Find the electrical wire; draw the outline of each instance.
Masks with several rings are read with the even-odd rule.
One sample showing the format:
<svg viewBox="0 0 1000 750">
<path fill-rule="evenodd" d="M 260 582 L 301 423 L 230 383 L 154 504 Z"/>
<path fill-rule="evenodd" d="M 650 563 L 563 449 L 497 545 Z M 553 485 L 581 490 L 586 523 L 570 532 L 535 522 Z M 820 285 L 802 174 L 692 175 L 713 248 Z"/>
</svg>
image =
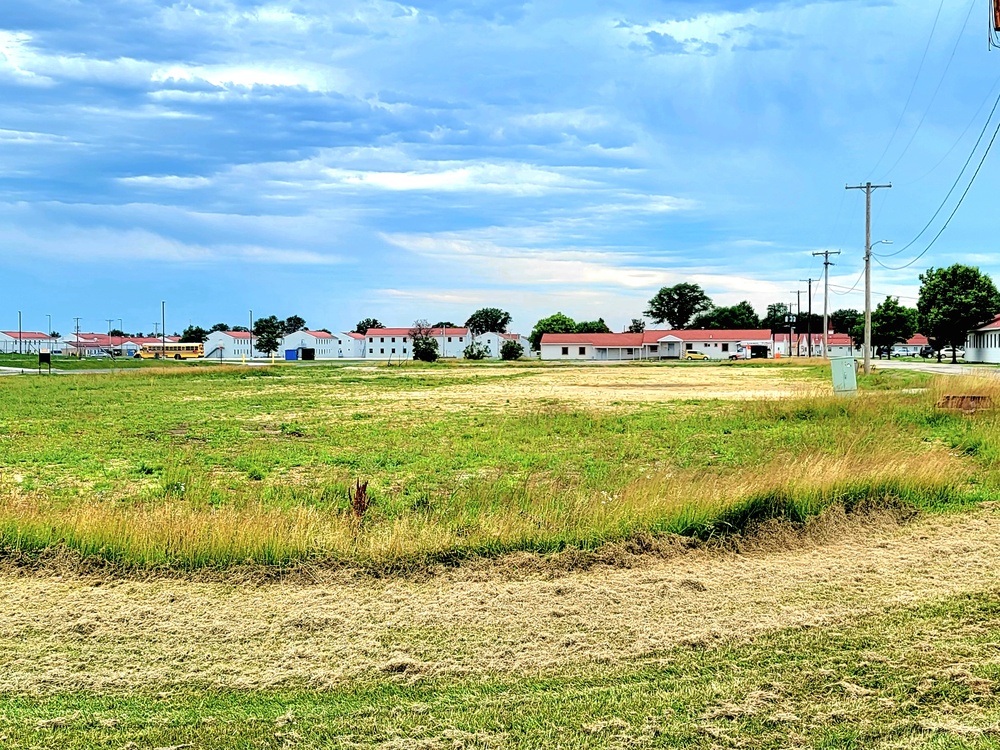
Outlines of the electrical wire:
<svg viewBox="0 0 1000 750">
<path fill-rule="evenodd" d="M 945 0 L 941 0 L 938 8 L 915 76 L 905 102 L 893 131 L 875 165 L 871 170 L 871 174 L 874 174 L 884 159 L 890 148 L 902 122 L 910 103 L 917 84 L 919 80 L 940 16 Z"/>
<path fill-rule="evenodd" d="M 924 112 L 904 148 L 895 161 L 886 171 L 888 175 L 899 163 L 907 152 L 920 130 L 938 94 L 953 61 L 965 30 L 967 26 L 973 10 L 975 6 L 976 0 L 971 0 L 965 20 L 960 28 L 958 36 L 955 41 L 946 65 Z"/>
<path fill-rule="evenodd" d="M 892 257 L 901 254 L 914 245 L 928 229 L 943 209 L 967 169 L 986 133 L 994 115 L 1000 105 L 1000 95 L 998 95 L 988 118 L 984 125 L 978 138 L 964 164 L 949 190 L 942 200 L 937 209 L 917 235 L 905 245 L 896 251 L 884 253 L 873 254 L 876 259 Z"/>
<path fill-rule="evenodd" d="M 955 150 L 971 127 L 978 118 L 980 113 L 989 100 L 1000 81 L 1000 76 L 998 76 L 993 83 L 972 117 L 968 122 L 962 132 L 949 149 L 940 159 L 936 164 L 919 177 L 909 182 L 896 183 L 901 186 L 909 186 L 917 184 L 934 172 L 951 154 Z"/>
<path fill-rule="evenodd" d="M 852 286 L 844 291 L 840 292 L 834 291 L 835 294 L 841 295 L 845 295 L 850 293 L 856 290 L 862 279 L 864 275 L 864 270 L 863 268 L 857 279 Z M 830 284 L 829 283 L 829 287 L 834 290 L 839 289 L 844 289 L 846 288 L 838 285 Z"/>
<path fill-rule="evenodd" d="M 904 265 L 897 267 L 888 266 L 884 264 L 875 257 L 877 263 L 887 270 L 902 270 L 914 264 L 930 250 L 948 226 L 954 217 L 964 201 L 976 179 L 1000 131 L 1000 125 L 999 123 L 985 151 L 980 162 L 972 176 L 970 181 L 955 207 L 944 224 L 928 245 L 914 258 Z"/>
</svg>

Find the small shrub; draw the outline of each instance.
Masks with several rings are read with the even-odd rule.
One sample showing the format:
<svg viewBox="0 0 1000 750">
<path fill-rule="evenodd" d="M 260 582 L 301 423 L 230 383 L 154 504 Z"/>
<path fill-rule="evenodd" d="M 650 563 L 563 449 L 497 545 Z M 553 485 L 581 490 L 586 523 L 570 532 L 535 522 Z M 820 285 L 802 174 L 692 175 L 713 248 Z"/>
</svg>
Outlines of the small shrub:
<svg viewBox="0 0 1000 750">
<path fill-rule="evenodd" d="M 507 340 L 502 345 L 500 353 L 502 359 L 506 361 L 510 361 L 518 359 L 523 356 L 524 352 L 523 346 L 518 342 L 511 340 Z"/>
<path fill-rule="evenodd" d="M 486 359 L 489 354 L 488 348 L 483 344 L 479 342 L 472 342 L 464 349 L 463 354 L 464 358 L 468 360 L 481 360 Z"/>
<path fill-rule="evenodd" d="M 357 480 L 355 488 L 348 491 L 352 514 L 356 520 L 360 522 L 364 517 L 370 505 L 370 499 L 367 493 L 368 481 L 363 483 Z"/>
</svg>

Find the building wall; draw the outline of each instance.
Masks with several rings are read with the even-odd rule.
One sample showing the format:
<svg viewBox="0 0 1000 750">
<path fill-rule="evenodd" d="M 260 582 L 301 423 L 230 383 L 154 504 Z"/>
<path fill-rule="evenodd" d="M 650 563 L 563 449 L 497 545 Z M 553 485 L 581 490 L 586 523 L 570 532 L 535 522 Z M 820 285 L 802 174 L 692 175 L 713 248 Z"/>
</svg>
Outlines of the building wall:
<svg viewBox="0 0 1000 750">
<path fill-rule="evenodd" d="M 247 338 L 239 339 L 228 335 L 224 332 L 215 331 L 209 334 L 204 346 L 206 357 L 219 358 L 220 354 L 217 350 L 221 345 L 222 349 L 221 358 L 226 359 L 256 358 L 265 356 L 255 348 L 251 348 L 251 339 Z"/>
<path fill-rule="evenodd" d="M 365 341 L 367 345 L 364 356 L 366 359 L 387 360 L 412 359 L 412 337 L 407 334 L 391 336 L 366 336 Z M 441 350 L 439 341 L 439 355 Z"/>
<path fill-rule="evenodd" d="M 24 338 L 21 344 L 19 344 L 17 337 L 12 337 L 5 334 L 0 334 L 0 352 L 7 353 L 17 353 L 22 352 L 26 354 L 38 353 L 42 348 L 53 348 L 56 343 L 47 337 L 43 339 Z"/>
<path fill-rule="evenodd" d="M 345 358 L 344 349 L 340 339 L 334 335 L 330 338 L 319 338 L 305 332 L 297 332 L 284 337 L 279 348 L 279 357 L 284 358 L 286 350 L 297 350 L 301 348 L 314 348 L 316 359 L 330 359 Z"/>
<path fill-rule="evenodd" d="M 594 359 L 594 347 L 589 344 L 546 344 L 544 342 L 541 346 L 541 359 L 546 360 L 583 360 Z M 565 347 L 567 353 L 562 353 Z"/>
<path fill-rule="evenodd" d="M 965 349 L 965 361 L 972 362 L 994 364 L 1000 364 L 1000 330 L 994 331 L 973 332 L 967 337 Z"/>
</svg>

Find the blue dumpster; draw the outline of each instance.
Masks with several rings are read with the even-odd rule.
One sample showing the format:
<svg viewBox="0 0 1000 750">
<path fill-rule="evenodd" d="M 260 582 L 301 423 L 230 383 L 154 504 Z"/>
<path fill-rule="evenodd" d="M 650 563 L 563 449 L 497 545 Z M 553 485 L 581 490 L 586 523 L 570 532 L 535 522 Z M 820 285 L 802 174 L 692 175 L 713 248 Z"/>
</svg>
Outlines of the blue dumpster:
<svg viewBox="0 0 1000 750">
<path fill-rule="evenodd" d="M 296 361 L 298 358 L 298 349 L 290 349 L 285 351 L 285 355 L 284 359 L 287 361 Z"/>
</svg>

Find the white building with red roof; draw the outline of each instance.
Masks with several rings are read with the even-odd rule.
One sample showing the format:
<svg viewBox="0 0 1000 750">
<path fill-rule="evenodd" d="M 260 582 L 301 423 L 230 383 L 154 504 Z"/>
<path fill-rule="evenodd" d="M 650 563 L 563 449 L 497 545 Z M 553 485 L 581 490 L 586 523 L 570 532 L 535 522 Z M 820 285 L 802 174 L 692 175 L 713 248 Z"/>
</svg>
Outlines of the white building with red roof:
<svg viewBox="0 0 1000 750">
<path fill-rule="evenodd" d="M 647 359 L 680 359 L 689 352 L 699 352 L 714 360 L 762 358 L 772 356 L 771 332 L 765 329 L 755 330 L 699 330 L 648 330 L 642 333 L 598 333 L 544 334 L 541 341 L 541 358 L 545 360 L 582 360 L 615 361 Z"/>
<path fill-rule="evenodd" d="M 345 334 L 336 334 L 326 331 L 303 330 L 285 336 L 282 340 L 279 350 L 279 355 L 285 359 L 304 359 L 308 354 L 307 350 L 312 350 L 312 358 L 317 359 L 332 359 L 355 358 L 355 339 Z"/>
<path fill-rule="evenodd" d="M 345 352 L 345 358 L 354 359 L 359 359 L 365 357 L 367 339 L 364 334 L 353 331 L 349 332 L 342 332 L 341 338 Z"/>
<path fill-rule="evenodd" d="M 209 334 L 204 344 L 205 359 L 247 359 L 266 356 L 256 348 L 256 337 L 249 331 L 214 331 Z"/>
<path fill-rule="evenodd" d="M 7 353 L 35 354 L 44 349 L 53 350 L 58 342 L 46 333 L 34 331 L 20 331 L 0 331 L 0 352 Z"/>
<path fill-rule="evenodd" d="M 997 315 L 992 321 L 969 333 L 966 341 L 965 352 L 965 360 L 969 362 L 1000 364 L 1000 315 Z"/>
<path fill-rule="evenodd" d="M 531 349 L 529 340 L 520 334 L 516 333 L 504 333 L 486 332 L 473 337 L 474 342 L 481 344 L 487 348 L 489 358 L 500 358 L 503 344 L 507 341 L 513 341 L 521 345 L 524 357 L 530 355 Z"/>
<path fill-rule="evenodd" d="M 365 359 L 389 360 L 413 359 L 411 328 L 382 328 L 368 330 L 365 335 Z M 465 348 L 472 342 L 468 329 L 459 327 L 433 328 L 429 333 L 438 343 L 438 357 L 462 358 Z"/>
<path fill-rule="evenodd" d="M 145 336 L 141 337 L 133 336 L 109 336 L 105 333 L 81 332 L 63 338 L 60 344 L 62 353 L 71 356 L 88 357 L 117 356 L 126 357 L 133 357 L 144 344 L 153 344 L 163 342 L 163 337 Z M 179 336 L 165 336 L 166 343 L 179 341 Z"/>
</svg>

